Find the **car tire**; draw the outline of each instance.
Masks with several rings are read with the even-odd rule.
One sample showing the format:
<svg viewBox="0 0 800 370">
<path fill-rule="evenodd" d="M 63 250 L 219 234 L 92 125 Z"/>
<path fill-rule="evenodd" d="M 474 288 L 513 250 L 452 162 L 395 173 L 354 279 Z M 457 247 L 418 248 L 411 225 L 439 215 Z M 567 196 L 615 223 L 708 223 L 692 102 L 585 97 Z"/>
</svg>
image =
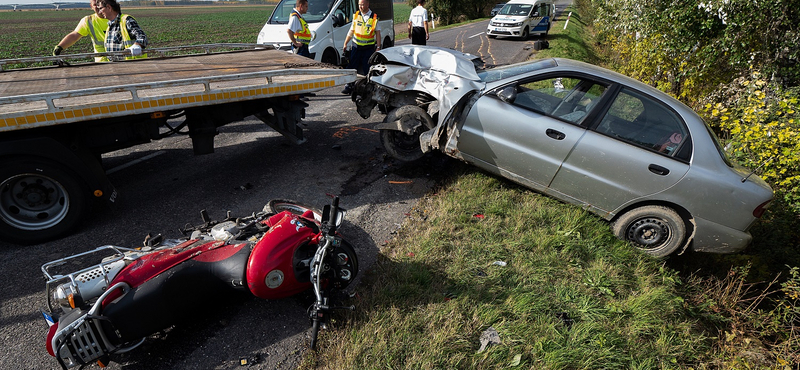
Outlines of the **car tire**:
<svg viewBox="0 0 800 370">
<path fill-rule="evenodd" d="M 523 40 L 528 40 L 529 36 L 529 31 L 527 27 L 525 27 L 522 32 L 520 36 L 520 39 Z"/>
<path fill-rule="evenodd" d="M 677 212 L 668 207 L 651 205 L 635 208 L 623 214 L 612 223 L 612 230 L 616 237 L 632 242 L 637 248 L 654 257 L 665 257 L 671 254 L 684 244 L 687 232 L 686 224 Z"/>
<path fill-rule="evenodd" d="M 434 122 L 430 115 L 423 109 L 414 105 L 406 105 L 389 112 L 383 122 L 391 122 L 399 120 L 414 120 L 420 122 L 422 125 L 416 129 L 411 136 L 401 131 L 389 129 L 381 129 L 380 134 L 381 142 L 389 155 L 396 159 L 407 162 L 411 162 L 420 159 L 424 156 L 419 141 L 420 135 L 425 131 L 434 127 Z"/>
<path fill-rule="evenodd" d="M 77 174 L 57 163 L 46 159 L 26 157 L 28 158 L 4 158 L 0 170 L 0 239 L 20 244 L 29 245 L 51 240 L 73 230 L 85 218 L 90 207 L 87 187 Z"/>
</svg>

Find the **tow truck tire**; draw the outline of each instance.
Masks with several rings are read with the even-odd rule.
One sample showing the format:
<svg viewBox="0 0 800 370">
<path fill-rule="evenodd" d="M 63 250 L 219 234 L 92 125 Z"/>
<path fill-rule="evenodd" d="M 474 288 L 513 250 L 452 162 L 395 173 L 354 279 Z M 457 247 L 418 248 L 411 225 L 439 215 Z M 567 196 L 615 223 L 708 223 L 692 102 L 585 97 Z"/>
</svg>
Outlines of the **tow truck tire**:
<svg viewBox="0 0 800 370">
<path fill-rule="evenodd" d="M 27 245 L 39 243 L 56 238 L 74 229 L 85 217 L 89 209 L 88 188 L 74 172 L 50 160 L 35 158 L 4 158 L 0 167 L 0 240 Z"/>
<path fill-rule="evenodd" d="M 380 134 L 381 142 L 388 153 L 394 158 L 402 161 L 409 162 L 415 161 L 424 157 L 419 140 L 421 134 L 434 126 L 433 120 L 424 109 L 414 105 L 407 105 L 390 111 L 387 115 L 384 122 L 414 120 L 420 122 L 422 125 L 416 129 L 411 136 L 401 131 L 389 129 L 381 129 Z"/>
</svg>

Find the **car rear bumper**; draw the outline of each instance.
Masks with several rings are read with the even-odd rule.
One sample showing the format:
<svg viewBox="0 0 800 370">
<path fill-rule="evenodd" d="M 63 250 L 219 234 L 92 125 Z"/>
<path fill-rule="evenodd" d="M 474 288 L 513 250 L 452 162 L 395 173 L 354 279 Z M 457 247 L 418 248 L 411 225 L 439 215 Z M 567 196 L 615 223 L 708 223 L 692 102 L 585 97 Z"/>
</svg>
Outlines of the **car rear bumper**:
<svg viewBox="0 0 800 370">
<path fill-rule="evenodd" d="M 747 231 L 741 231 L 713 222 L 700 218 L 695 217 L 696 231 L 693 241 L 693 250 L 702 252 L 719 253 L 736 253 L 746 248 L 752 240 L 752 235 Z"/>
</svg>

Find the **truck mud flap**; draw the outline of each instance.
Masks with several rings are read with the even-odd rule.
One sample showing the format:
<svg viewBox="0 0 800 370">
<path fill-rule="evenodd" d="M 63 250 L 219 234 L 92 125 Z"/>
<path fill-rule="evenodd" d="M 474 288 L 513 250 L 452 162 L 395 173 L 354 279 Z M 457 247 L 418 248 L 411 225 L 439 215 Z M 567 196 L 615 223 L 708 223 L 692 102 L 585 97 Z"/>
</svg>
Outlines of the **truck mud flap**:
<svg viewBox="0 0 800 370">
<path fill-rule="evenodd" d="M 254 116 L 278 132 L 298 145 L 307 142 L 303 135 L 303 130 L 299 125 L 303 118 L 305 118 L 305 108 L 309 105 L 303 101 L 297 100 L 273 100 L 272 110 L 271 114 L 268 109 L 254 114 Z"/>
</svg>

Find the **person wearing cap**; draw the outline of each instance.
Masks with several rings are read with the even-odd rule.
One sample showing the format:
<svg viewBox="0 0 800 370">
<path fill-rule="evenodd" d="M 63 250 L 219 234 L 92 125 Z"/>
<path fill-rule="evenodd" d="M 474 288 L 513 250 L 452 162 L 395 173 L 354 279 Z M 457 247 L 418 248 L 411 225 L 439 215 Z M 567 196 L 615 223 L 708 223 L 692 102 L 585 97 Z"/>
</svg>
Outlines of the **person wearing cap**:
<svg viewBox="0 0 800 370">
<path fill-rule="evenodd" d="M 99 15 L 108 21 L 108 29 L 106 33 L 105 45 L 106 51 L 122 51 L 127 49 L 131 52 L 131 56 L 122 57 L 118 56 L 110 57 L 110 61 L 118 61 L 123 59 L 134 59 L 145 58 L 148 56 L 143 53 L 143 49 L 147 47 L 147 38 L 144 32 L 133 17 L 126 14 L 122 14 L 119 3 L 115 0 L 98 0 L 98 6 L 96 10 Z"/>
<path fill-rule="evenodd" d="M 352 26 L 345 39 L 343 49 L 346 53 L 350 48 L 350 41 L 354 39 L 356 46 L 351 50 L 348 69 L 356 69 L 359 74 L 366 75 L 369 69 L 368 61 L 371 55 L 377 50 L 381 50 L 381 40 L 380 29 L 377 15 L 370 10 L 369 5 L 369 0 L 359 0 L 358 3 L 359 8 L 353 16 Z M 350 94 L 352 91 L 352 83 L 348 83 L 342 91 L 342 94 Z"/>
<path fill-rule="evenodd" d="M 99 16 L 97 12 L 98 0 L 90 0 L 90 6 L 95 13 L 83 17 L 75 29 L 64 37 L 53 49 L 53 56 L 60 55 L 64 49 L 66 49 L 78 42 L 82 37 L 89 36 L 92 42 L 93 48 L 95 53 L 101 53 L 106 51 L 105 46 L 106 31 L 108 27 L 108 21 Z M 108 62 L 107 57 L 95 57 L 95 62 Z"/>
<path fill-rule="evenodd" d="M 311 38 L 311 33 L 307 23 L 302 16 L 308 9 L 308 0 L 297 0 L 295 7 L 292 11 L 289 21 L 287 30 L 292 46 L 292 51 L 296 54 L 310 58 L 309 45 Z"/>
</svg>

